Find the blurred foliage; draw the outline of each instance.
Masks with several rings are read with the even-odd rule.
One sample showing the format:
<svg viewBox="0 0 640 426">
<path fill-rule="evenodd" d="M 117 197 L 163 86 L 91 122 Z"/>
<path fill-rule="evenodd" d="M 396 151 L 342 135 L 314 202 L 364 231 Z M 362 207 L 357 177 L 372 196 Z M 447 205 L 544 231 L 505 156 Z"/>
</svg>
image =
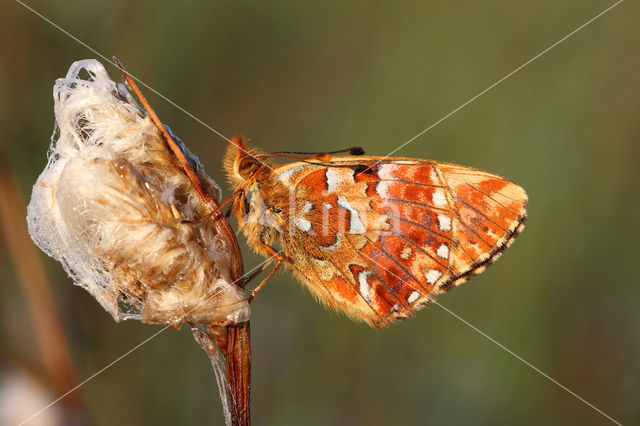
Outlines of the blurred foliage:
<svg viewBox="0 0 640 426">
<path fill-rule="evenodd" d="M 383 156 L 612 4 L 608 1 L 454 2 L 399 1 L 257 2 L 86 1 L 50 2 L 30 0 L 27 4 L 105 56 L 118 55 L 134 75 L 224 135 L 244 134 L 263 150 L 331 150 L 362 144 L 370 154 Z M 439 298 L 439 302 L 624 424 L 640 424 L 640 292 L 637 269 L 640 209 L 640 58 L 637 2 L 624 2 L 395 154 L 474 166 L 507 176 L 523 186 L 530 196 L 529 222 L 522 236 L 496 265 L 461 287 Z M 252 305 L 253 369 L 253 419 L 258 425 L 607 424 L 605 418 L 437 306 L 428 307 L 411 320 L 378 332 L 323 309 L 287 273 L 279 273 Z M 0 5 L 0 152 L 28 198 L 31 186 L 43 168 L 53 122 L 51 87 L 75 60 L 98 56 L 17 3 L 7 0 Z M 166 331 L 82 386 L 90 420 L 97 425 L 222 424 L 214 377 L 206 358 L 186 331 Z M 46 258 L 81 379 L 89 376 L 158 330 L 135 322 L 116 324 L 85 291 L 71 284 L 59 265 Z M 0 246 L 1 304 L 0 352 L 3 358 L 38 363 L 23 302 L 4 244 Z M 220 164 L 226 141 L 146 88 L 145 92 L 161 118 L 198 154 L 212 176 L 224 185 Z M 261 260 L 247 251 L 245 261 L 247 270 Z M 108 65 L 112 78 L 121 79 L 117 70 Z"/>
</svg>

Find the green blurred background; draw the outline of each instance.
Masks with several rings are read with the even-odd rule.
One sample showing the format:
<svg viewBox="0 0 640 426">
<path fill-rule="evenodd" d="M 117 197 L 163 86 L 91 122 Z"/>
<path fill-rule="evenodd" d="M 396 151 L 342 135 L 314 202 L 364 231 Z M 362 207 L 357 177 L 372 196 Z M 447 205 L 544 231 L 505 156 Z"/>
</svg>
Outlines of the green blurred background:
<svg viewBox="0 0 640 426">
<path fill-rule="evenodd" d="M 362 144 L 369 154 L 383 156 L 614 3 L 605 0 L 509 2 L 255 1 L 87 1 L 49 2 L 29 0 L 27 4 L 108 58 L 117 54 L 133 74 L 224 135 L 245 134 L 262 150 L 331 150 Z M 526 188 L 530 198 L 528 227 L 502 259 L 480 276 L 438 299 L 440 303 L 623 424 L 640 424 L 640 288 L 637 283 L 640 230 L 640 72 L 638 3 L 627 0 L 395 154 L 476 166 L 508 177 Z M 611 424 L 609 420 L 437 306 L 429 306 L 409 321 L 378 331 L 325 310 L 286 273 L 279 273 L 252 304 L 253 379 L 252 413 L 255 425 Z M 90 423 L 97 425 L 223 424 L 213 372 L 188 330 L 163 332 L 77 390 Z M 75 60 L 98 56 L 16 2 L 8 0 L 0 4 L 0 150 L 3 167 L 16 178 L 25 200 L 43 166 L 53 124 L 52 85 Z M 71 284 L 59 265 L 41 253 L 68 336 L 78 380 L 83 380 L 156 332 L 160 328 L 132 322 L 116 324 L 84 290 Z M 28 310 L 5 240 L 0 243 L 0 359 L 4 371 L 27 366 L 46 384 Z M 198 154 L 211 176 L 225 185 L 220 163 L 227 142 L 169 103 L 144 90 L 160 117 Z M 246 251 L 246 270 L 262 260 Z M 116 68 L 106 65 L 113 80 L 122 80 Z"/>
</svg>

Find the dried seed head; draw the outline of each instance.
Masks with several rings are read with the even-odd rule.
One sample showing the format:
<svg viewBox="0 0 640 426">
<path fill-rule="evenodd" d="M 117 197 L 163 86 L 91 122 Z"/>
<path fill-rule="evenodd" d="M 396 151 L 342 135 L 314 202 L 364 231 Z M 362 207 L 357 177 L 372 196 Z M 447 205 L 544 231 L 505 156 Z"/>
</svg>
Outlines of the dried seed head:
<svg viewBox="0 0 640 426">
<path fill-rule="evenodd" d="M 209 213 L 200 201 L 191 183 L 165 144 L 159 131 L 122 85 L 111 81 L 102 65 L 93 59 L 73 63 L 65 79 L 57 79 L 54 89 L 56 128 L 49 151 L 49 161 L 34 187 L 28 210 L 29 233 L 42 250 L 61 262 L 75 283 L 87 289 L 117 321 L 130 318 L 177 327 L 186 322 L 221 324 L 248 320 L 249 308 L 244 292 L 230 280 L 230 246 L 210 220 L 197 220 Z M 178 140 L 205 187 L 215 199 L 219 199 L 220 188 L 206 176 L 197 158 Z"/>
</svg>

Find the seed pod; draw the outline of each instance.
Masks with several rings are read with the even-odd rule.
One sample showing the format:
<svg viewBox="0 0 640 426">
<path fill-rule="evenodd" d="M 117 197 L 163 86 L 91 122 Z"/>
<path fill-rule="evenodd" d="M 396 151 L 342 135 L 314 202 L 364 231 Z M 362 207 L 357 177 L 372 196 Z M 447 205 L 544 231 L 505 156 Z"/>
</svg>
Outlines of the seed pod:
<svg viewBox="0 0 640 426">
<path fill-rule="evenodd" d="M 231 249 L 210 219 L 201 219 L 210 213 L 200 200 L 188 178 L 166 145 L 160 133 L 148 116 L 135 102 L 124 86 L 110 80 L 103 66 L 94 59 L 75 62 L 64 79 L 58 79 L 54 87 L 56 126 L 49 151 L 47 165 L 34 186 L 27 216 L 30 236 L 42 250 L 62 263 L 74 282 L 88 290 L 116 320 L 131 319 L 177 327 L 184 323 L 225 324 L 248 321 L 249 307 L 244 292 L 230 280 Z M 197 158 L 177 140 L 206 189 L 218 201 L 221 189 L 205 174 Z"/>
</svg>

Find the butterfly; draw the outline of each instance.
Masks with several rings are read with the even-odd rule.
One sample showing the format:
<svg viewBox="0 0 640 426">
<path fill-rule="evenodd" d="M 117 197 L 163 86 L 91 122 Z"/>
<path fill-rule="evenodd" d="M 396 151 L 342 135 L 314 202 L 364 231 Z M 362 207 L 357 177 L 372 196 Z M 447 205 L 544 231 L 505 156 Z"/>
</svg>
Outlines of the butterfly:
<svg viewBox="0 0 640 426">
<path fill-rule="evenodd" d="M 527 195 L 521 187 L 503 177 L 473 168 L 429 160 L 364 156 L 359 155 L 333 156 L 326 154 L 298 158 L 295 162 L 280 165 L 267 161 L 268 156 L 295 158 L 281 153 L 265 154 L 247 147 L 245 138 L 233 138 L 223 163 L 234 190 L 229 211 L 237 218 L 239 227 L 255 251 L 275 262 L 275 266 L 255 290 L 259 290 L 283 264 L 327 307 L 379 328 L 408 317 L 443 293 L 482 272 L 502 254 L 523 229 L 526 218 Z M 363 154 L 356 149 L 351 154 Z"/>
</svg>

